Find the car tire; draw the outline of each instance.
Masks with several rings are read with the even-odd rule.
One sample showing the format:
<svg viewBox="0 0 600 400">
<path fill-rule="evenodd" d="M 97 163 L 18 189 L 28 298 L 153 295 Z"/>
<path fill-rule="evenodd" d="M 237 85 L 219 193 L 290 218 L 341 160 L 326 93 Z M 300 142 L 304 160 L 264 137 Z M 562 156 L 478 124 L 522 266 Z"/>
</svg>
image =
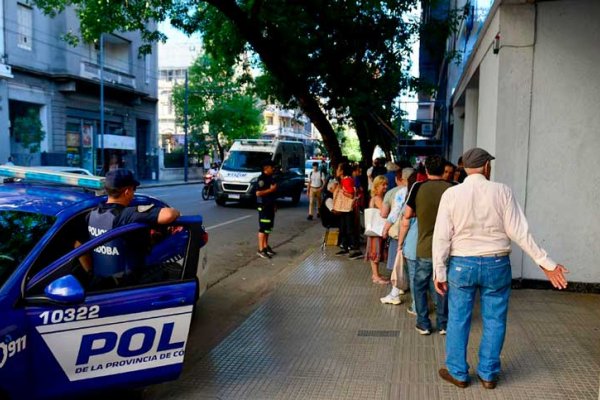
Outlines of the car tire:
<svg viewBox="0 0 600 400">
<path fill-rule="evenodd" d="M 292 196 L 292 204 L 295 205 L 299 204 L 301 197 L 303 189 L 301 188 L 295 192 Z"/>
<path fill-rule="evenodd" d="M 216 197 L 215 196 L 215 201 L 217 205 L 221 206 L 225 206 L 226 202 L 226 200 L 222 198 Z"/>
</svg>

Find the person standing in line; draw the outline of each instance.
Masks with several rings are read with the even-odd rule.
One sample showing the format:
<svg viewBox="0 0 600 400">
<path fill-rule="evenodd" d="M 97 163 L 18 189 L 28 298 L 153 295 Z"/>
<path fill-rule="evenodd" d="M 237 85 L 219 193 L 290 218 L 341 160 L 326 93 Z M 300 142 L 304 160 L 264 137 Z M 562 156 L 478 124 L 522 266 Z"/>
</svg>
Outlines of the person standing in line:
<svg viewBox="0 0 600 400">
<path fill-rule="evenodd" d="M 442 176 L 442 179 L 450 183 L 455 183 L 454 176 L 456 168 L 451 162 L 447 161 L 444 168 L 444 172 Z"/>
<path fill-rule="evenodd" d="M 396 172 L 400 170 L 400 167 L 394 162 L 390 161 L 385 164 L 386 171 L 385 176 L 388 181 L 388 190 L 394 189 L 396 186 L 395 175 L 396 177 Z"/>
<path fill-rule="evenodd" d="M 386 193 L 384 199 L 384 209 L 382 212 L 382 216 L 386 217 L 386 222 L 383 234 L 384 239 L 389 237 L 389 241 L 387 267 L 389 271 L 393 270 L 397 254 L 399 225 L 401 220 L 400 216 L 407 196 L 407 185 L 409 177 L 414 174 L 414 168 L 405 168 L 396 172 L 395 181 L 396 179 L 396 187 Z M 400 297 L 405 292 L 394 286 L 391 291 L 387 296 L 380 298 L 380 301 L 384 304 L 398 305 L 402 303 Z"/>
<path fill-rule="evenodd" d="M 317 217 L 320 217 L 319 212 L 321 205 L 322 200 L 321 197 L 322 190 L 325 185 L 325 174 L 319 170 L 319 165 L 317 161 L 312 164 L 312 169 L 309 174 L 308 191 L 309 203 L 309 207 L 307 219 L 312 221 L 313 217 L 313 205 L 316 206 L 316 213 Z"/>
<path fill-rule="evenodd" d="M 386 256 L 384 239 L 380 236 L 367 236 L 367 239 L 365 260 L 370 263 L 372 274 L 372 282 L 378 284 L 388 284 L 389 280 L 381 276 L 379 272 L 379 261 L 385 261 Z M 380 214 L 384 211 L 383 198 L 387 188 L 387 178 L 383 175 L 379 175 L 374 179 L 371 194 L 371 198 L 369 204 L 369 208 L 375 208 L 380 210 Z"/>
<path fill-rule="evenodd" d="M 334 212 L 340 217 L 339 241 L 341 245 L 342 249 L 335 254 L 338 256 L 350 255 L 350 249 L 357 249 L 359 244 L 355 242 L 355 236 L 353 235 L 354 217 L 354 209 L 347 211 L 342 211 L 336 210 L 334 204 Z M 347 162 L 341 162 L 336 169 L 336 175 L 337 181 L 332 187 L 331 191 L 341 190 L 340 195 L 344 196 L 348 198 L 354 199 L 356 194 L 355 187 L 355 182 L 352 176 L 352 170 L 351 165 Z"/>
<path fill-rule="evenodd" d="M 273 179 L 274 165 L 274 160 L 267 159 L 262 164 L 263 173 L 258 177 L 257 184 L 257 189 L 256 193 L 257 199 L 259 220 L 258 247 L 257 255 L 262 258 L 270 259 L 276 254 L 269 245 L 269 236 L 273 229 L 275 216 L 275 202 L 277 186 Z"/>
<path fill-rule="evenodd" d="M 479 289 L 483 330 L 479 351 L 478 378 L 485 389 L 495 389 L 501 366 L 500 356 L 504 341 L 512 276 L 509 254 L 511 240 L 518 244 L 540 267 L 555 288 L 564 290 L 567 286 L 566 268 L 552 260 L 543 249 L 538 246 L 531 235 L 526 217 L 509 187 L 503 184 L 490 181 L 492 155 L 480 148 L 472 148 L 464 153 L 463 160 L 465 169 L 468 176 L 462 184 L 449 189 L 442 195 L 437 216 L 433 238 L 434 279 L 436 289 L 440 295 L 447 295 L 449 303 L 448 333 L 446 341 L 446 368 L 439 369 L 439 374 L 441 378 L 461 388 L 467 387 L 469 383 L 469 366 L 466 359 L 472 312 L 476 293 Z"/>
<path fill-rule="evenodd" d="M 398 247 L 398 250 L 405 258 L 409 276 L 409 280 L 411 295 L 411 307 L 407 308 L 407 313 L 416 317 L 415 286 L 415 276 L 417 265 L 417 258 L 418 224 L 417 218 L 413 216 L 410 220 L 410 222 L 407 234 L 404 240 L 404 244 L 402 248 Z M 412 189 L 417 179 L 417 175 L 416 171 L 408 178 L 408 191 L 407 198 L 409 197 Z M 435 294 L 433 281 L 430 282 L 430 292 L 432 299 Z M 406 203 L 402 211 L 403 213 L 406 207 Z"/>
<path fill-rule="evenodd" d="M 445 160 L 441 156 L 435 155 L 427 157 L 425 167 L 428 181 L 416 183 L 413 188 L 407 202 L 399 235 L 399 247 L 403 246 L 410 224 L 410 219 L 416 215 L 418 222 L 417 263 L 414 280 L 414 294 L 417 314 L 416 330 L 422 335 L 430 335 L 432 326 L 428 313 L 427 293 L 431 283 L 433 273 L 432 246 L 433 231 L 438 210 L 439 202 L 444 191 L 453 185 L 441 179 L 444 171 Z M 436 313 L 436 323 L 438 331 L 441 335 L 446 335 L 447 311 L 447 302 L 446 297 L 435 293 Z"/>
</svg>

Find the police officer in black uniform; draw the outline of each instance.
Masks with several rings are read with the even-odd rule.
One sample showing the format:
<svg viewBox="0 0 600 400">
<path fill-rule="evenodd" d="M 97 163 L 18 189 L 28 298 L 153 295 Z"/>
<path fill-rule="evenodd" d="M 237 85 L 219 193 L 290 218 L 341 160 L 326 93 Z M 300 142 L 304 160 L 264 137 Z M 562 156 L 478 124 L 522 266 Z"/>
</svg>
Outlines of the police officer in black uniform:
<svg viewBox="0 0 600 400">
<path fill-rule="evenodd" d="M 140 183 L 135 178 L 132 172 L 126 169 L 117 169 L 108 172 L 105 178 L 105 189 L 108 195 L 108 200 L 89 213 L 88 220 L 88 231 L 90 239 L 101 235 L 110 229 L 136 222 L 143 223 L 153 226 L 172 223 L 180 216 L 180 212 L 173 208 L 146 205 L 134 207 L 129 206 L 134 197 L 135 190 Z M 145 260 L 150 244 L 150 235 L 142 235 L 137 231 L 128 237 L 112 240 L 94 249 L 92 253 L 92 271 L 87 272 L 93 272 L 92 287 L 96 289 L 104 289 L 132 284 L 145 264 Z"/>
<path fill-rule="evenodd" d="M 268 243 L 269 235 L 273 229 L 275 214 L 275 203 L 277 186 L 274 181 L 273 177 L 274 169 L 274 162 L 269 159 L 262 163 L 263 173 L 258 177 L 256 194 L 257 199 L 259 218 L 258 247 L 257 255 L 263 258 L 270 258 L 276 254 L 271 248 Z"/>
</svg>

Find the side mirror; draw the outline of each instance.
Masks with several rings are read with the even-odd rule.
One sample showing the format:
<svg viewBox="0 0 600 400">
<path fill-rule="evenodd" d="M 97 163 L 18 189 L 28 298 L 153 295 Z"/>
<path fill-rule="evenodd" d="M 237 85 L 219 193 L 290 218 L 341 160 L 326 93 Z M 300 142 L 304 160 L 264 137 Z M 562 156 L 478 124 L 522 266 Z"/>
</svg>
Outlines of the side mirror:
<svg viewBox="0 0 600 400">
<path fill-rule="evenodd" d="M 74 276 L 69 274 L 55 280 L 45 288 L 45 295 L 51 300 L 60 303 L 73 304 L 83 302 L 85 298 L 85 290 L 81 284 Z"/>
</svg>

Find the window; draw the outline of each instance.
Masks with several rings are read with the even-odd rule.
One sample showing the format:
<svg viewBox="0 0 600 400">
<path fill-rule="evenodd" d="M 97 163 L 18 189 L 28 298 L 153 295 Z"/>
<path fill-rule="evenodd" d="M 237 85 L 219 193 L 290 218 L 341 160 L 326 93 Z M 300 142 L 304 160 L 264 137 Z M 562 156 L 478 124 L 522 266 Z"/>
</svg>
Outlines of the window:
<svg viewBox="0 0 600 400">
<path fill-rule="evenodd" d="M 272 116 L 268 116 L 267 118 L 266 116 L 266 124 L 269 125 L 273 125 L 273 118 Z"/>
<path fill-rule="evenodd" d="M 17 6 L 18 30 L 18 47 L 27 50 L 32 50 L 33 20 L 33 12 L 32 8 L 26 5 L 18 3 Z"/>
<path fill-rule="evenodd" d="M 41 239 L 55 221 L 55 217 L 25 212 L 9 210 L 2 210 L 0 213 L 0 288 L 33 248 Z"/>
</svg>

